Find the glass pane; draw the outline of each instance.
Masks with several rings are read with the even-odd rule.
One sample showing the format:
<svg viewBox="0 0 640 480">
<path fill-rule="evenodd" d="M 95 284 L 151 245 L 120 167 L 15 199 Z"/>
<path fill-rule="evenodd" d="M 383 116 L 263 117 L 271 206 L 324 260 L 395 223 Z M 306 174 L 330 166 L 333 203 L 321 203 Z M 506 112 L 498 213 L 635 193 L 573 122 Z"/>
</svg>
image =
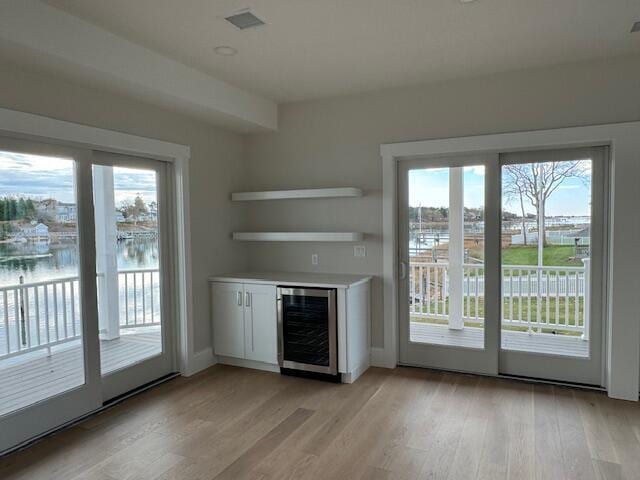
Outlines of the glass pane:
<svg viewBox="0 0 640 480">
<path fill-rule="evenodd" d="M 101 374 L 108 374 L 162 353 L 162 330 L 158 232 L 158 201 L 156 171 L 115 167 L 93 166 L 96 237 L 96 261 L 98 281 L 98 302 L 101 357 Z"/>
<path fill-rule="evenodd" d="M 409 170 L 409 250 L 410 254 L 409 281 L 410 341 L 479 348 L 484 348 L 484 194 L 485 172 L 483 166 Z"/>
<path fill-rule="evenodd" d="M 503 349 L 582 357 L 589 356 L 588 311 L 585 307 L 585 299 L 588 303 L 590 251 L 591 201 L 591 159 L 506 165 L 502 167 L 503 201 L 502 224 L 502 272 L 503 276 L 502 345 Z"/>
<path fill-rule="evenodd" d="M 67 159 L 4 152 L 0 152 L 0 416 L 12 412 L 84 384 L 85 380 L 82 329 L 79 301 L 77 227 L 74 162 Z"/>
<path fill-rule="evenodd" d="M 330 367 L 331 358 L 329 322 L 327 320 L 329 316 L 329 305 L 327 297 L 317 297 L 309 295 L 282 295 L 283 319 L 283 350 L 284 360 L 300 363 Z"/>
</svg>

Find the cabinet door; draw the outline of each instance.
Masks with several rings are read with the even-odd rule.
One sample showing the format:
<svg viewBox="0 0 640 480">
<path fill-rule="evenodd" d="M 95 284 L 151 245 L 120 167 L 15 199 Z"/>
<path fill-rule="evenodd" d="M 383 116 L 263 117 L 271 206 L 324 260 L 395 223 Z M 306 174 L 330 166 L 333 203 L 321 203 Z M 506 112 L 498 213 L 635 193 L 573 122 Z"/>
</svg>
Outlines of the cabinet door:
<svg viewBox="0 0 640 480">
<path fill-rule="evenodd" d="M 247 359 L 269 363 L 277 365 L 277 319 L 276 296 L 276 287 L 272 285 L 263 285 L 245 284 L 245 350 Z"/>
<path fill-rule="evenodd" d="M 212 306 L 213 322 L 214 354 L 239 358 L 245 358 L 244 309 L 244 303 L 243 288 L 242 284 L 234 283 L 212 283 Z"/>
</svg>

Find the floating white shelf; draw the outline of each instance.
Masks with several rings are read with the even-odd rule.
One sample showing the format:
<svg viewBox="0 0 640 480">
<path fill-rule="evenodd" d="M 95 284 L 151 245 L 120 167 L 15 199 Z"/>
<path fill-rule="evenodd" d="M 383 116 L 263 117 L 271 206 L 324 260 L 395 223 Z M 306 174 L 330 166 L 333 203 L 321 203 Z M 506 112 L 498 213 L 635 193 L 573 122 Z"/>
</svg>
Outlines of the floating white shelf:
<svg viewBox="0 0 640 480">
<path fill-rule="evenodd" d="M 360 197 L 364 194 L 360 188 L 350 187 L 342 187 L 338 188 L 303 189 L 295 190 L 266 191 L 250 192 L 242 192 L 232 193 L 232 201 L 251 201 L 270 200 L 293 199 L 327 198 L 346 197 Z"/>
<path fill-rule="evenodd" d="M 364 238 L 364 234 L 359 232 L 233 232 L 233 239 L 243 241 L 261 241 L 284 242 L 351 242 L 360 241 Z"/>
</svg>

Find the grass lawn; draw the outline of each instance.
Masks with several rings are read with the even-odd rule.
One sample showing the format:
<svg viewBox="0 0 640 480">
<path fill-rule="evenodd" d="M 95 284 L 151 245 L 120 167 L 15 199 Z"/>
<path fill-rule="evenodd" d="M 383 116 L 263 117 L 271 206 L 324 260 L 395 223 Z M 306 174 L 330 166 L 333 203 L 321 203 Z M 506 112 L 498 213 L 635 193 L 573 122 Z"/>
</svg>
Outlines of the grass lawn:
<svg viewBox="0 0 640 480">
<path fill-rule="evenodd" d="M 583 264 L 581 260 L 573 258 L 575 254 L 575 250 L 573 246 L 567 245 L 552 245 L 545 246 L 543 254 L 543 264 L 546 266 L 582 266 Z M 504 265 L 537 265 L 537 246 L 511 246 L 502 250 L 502 261 Z"/>
</svg>

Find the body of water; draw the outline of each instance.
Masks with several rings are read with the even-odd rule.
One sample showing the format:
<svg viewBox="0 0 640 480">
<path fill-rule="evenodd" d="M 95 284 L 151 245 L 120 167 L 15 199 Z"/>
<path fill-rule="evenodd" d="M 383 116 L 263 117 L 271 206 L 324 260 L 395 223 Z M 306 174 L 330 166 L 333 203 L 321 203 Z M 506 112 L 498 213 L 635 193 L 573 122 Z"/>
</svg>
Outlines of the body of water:
<svg viewBox="0 0 640 480">
<path fill-rule="evenodd" d="M 0 286 L 19 284 L 19 276 L 24 276 L 25 283 L 29 283 L 51 279 L 78 275 L 78 250 L 75 242 L 57 244 L 37 243 L 30 242 L 26 243 L 0 243 Z M 158 239 L 127 239 L 117 242 L 117 256 L 118 270 L 150 268 L 158 268 Z"/>
</svg>

